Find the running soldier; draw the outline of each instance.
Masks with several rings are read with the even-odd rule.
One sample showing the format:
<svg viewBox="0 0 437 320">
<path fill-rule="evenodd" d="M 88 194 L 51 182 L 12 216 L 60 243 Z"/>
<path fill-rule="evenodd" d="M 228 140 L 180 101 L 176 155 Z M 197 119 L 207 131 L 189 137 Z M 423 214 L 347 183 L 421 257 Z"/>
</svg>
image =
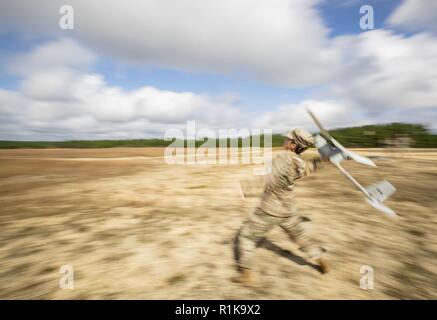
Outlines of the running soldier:
<svg viewBox="0 0 437 320">
<path fill-rule="evenodd" d="M 260 205 L 255 210 L 242 225 L 237 235 L 236 248 L 239 275 L 232 280 L 249 285 L 252 281 L 251 266 L 251 257 L 258 243 L 272 227 L 279 226 L 286 232 L 290 239 L 298 244 L 307 257 L 318 265 L 320 272 L 324 274 L 329 271 L 328 265 L 322 258 L 324 249 L 310 240 L 305 233 L 302 224 L 304 220 L 298 213 L 294 205 L 294 182 L 316 170 L 320 167 L 320 159 L 305 161 L 298 155 L 308 148 L 314 146 L 314 137 L 306 131 L 301 129 L 294 129 L 285 136 L 284 147 L 287 151 L 276 156 L 273 161 L 271 171 L 267 176 Z"/>
</svg>

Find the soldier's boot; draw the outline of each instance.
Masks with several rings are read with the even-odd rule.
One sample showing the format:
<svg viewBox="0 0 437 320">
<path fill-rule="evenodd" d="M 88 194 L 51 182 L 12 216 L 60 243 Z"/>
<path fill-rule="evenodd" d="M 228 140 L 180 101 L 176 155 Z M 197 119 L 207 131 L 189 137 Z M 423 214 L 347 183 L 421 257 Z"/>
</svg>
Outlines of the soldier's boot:
<svg viewBox="0 0 437 320">
<path fill-rule="evenodd" d="M 319 269 L 319 271 L 323 274 L 327 274 L 330 270 L 331 269 L 329 265 L 325 259 L 321 258 L 317 259 L 316 260 L 316 264 L 318 265 Z"/>
<path fill-rule="evenodd" d="M 246 286 L 251 286 L 255 281 L 255 279 L 253 273 L 250 269 L 246 268 L 241 268 L 238 275 L 231 278 L 231 281 L 234 282 L 242 284 Z"/>
</svg>

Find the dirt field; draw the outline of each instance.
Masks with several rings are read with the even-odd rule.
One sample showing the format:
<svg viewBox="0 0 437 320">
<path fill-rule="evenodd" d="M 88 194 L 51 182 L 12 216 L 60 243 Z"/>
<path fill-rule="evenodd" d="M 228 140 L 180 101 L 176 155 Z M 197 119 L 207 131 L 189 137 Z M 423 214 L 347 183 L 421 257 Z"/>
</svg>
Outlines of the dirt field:
<svg viewBox="0 0 437 320">
<path fill-rule="evenodd" d="M 162 159 L 163 148 L 107 149 L 0 150 L 0 299 L 7 299 L 222 299 L 396 299 L 437 298 L 437 165 L 437 150 L 361 150 L 366 154 L 374 156 L 378 169 L 368 168 L 349 162 L 345 166 L 364 186 L 386 177 L 398 190 L 387 204 L 399 214 L 397 219 L 386 218 L 367 204 L 357 190 L 333 167 L 328 165 L 320 172 L 299 182 L 297 188 L 297 205 L 301 213 L 313 221 L 312 235 L 328 249 L 327 258 L 331 263 L 333 271 L 323 276 L 303 260 L 295 245 L 278 229 L 271 230 L 254 255 L 257 283 L 250 289 L 229 281 L 235 273 L 233 254 L 233 238 L 242 221 L 256 204 L 256 200 L 242 198 L 238 180 L 252 176 L 253 165 L 166 165 Z M 71 265 L 74 271 L 74 290 L 62 289 L 58 285 L 62 276 L 59 272 L 62 265 Z M 360 267 L 370 265 L 374 271 L 374 290 L 360 289 Z"/>
</svg>

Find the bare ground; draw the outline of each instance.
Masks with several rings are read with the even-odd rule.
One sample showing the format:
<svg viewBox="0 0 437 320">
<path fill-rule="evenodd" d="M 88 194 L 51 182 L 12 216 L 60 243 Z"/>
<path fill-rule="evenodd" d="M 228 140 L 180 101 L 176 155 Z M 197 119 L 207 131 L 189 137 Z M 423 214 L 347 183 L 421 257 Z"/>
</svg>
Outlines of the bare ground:
<svg viewBox="0 0 437 320">
<path fill-rule="evenodd" d="M 323 275 L 306 263 L 293 243 L 278 229 L 271 230 L 254 255 L 257 283 L 249 289 L 229 281 L 235 273 L 233 254 L 233 239 L 241 223 L 256 204 L 256 200 L 242 198 L 238 181 L 252 175 L 252 165 L 166 165 L 162 158 L 162 148 L 117 148 L 107 149 L 0 150 L 0 299 L 170 299 L 408 299 L 437 298 L 437 218 L 436 214 L 437 150 L 360 150 L 376 157 L 377 169 L 371 169 L 350 162 L 346 166 L 352 174 L 365 185 L 386 177 L 398 190 L 387 204 L 399 214 L 398 219 L 390 219 L 375 211 L 336 169 L 328 165 L 320 172 L 299 182 L 297 190 L 297 204 L 301 213 L 313 221 L 312 236 L 328 249 L 327 257 L 333 269 L 329 274 Z M 74 290 L 59 289 L 61 265 L 71 265 L 74 270 Z M 360 269 L 365 264 L 374 269 L 374 290 L 360 289 Z"/>
</svg>

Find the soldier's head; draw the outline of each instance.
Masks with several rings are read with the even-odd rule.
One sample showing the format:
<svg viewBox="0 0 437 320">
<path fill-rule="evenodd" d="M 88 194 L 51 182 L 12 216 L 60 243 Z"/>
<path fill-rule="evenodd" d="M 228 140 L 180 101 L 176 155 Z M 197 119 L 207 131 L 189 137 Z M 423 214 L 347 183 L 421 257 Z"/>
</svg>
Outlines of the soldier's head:
<svg viewBox="0 0 437 320">
<path fill-rule="evenodd" d="M 301 153 L 310 147 L 314 147 L 314 137 L 308 132 L 302 129 L 293 129 L 286 134 L 284 138 L 284 149 L 292 151 L 298 154 Z"/>
</svg>

